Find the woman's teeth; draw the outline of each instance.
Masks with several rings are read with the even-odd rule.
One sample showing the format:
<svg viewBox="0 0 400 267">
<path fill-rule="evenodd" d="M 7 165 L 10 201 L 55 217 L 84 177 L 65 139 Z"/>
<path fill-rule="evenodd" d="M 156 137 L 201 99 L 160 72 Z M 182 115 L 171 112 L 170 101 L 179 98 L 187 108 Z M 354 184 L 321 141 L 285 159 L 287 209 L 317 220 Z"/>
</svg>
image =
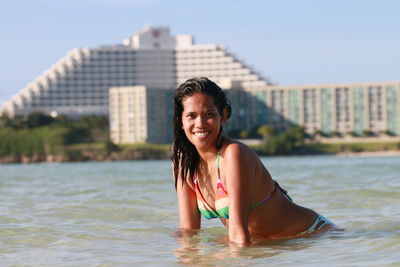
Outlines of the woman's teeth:
<svg viewBox="0 0 400 267">
<path fill-rule="evenodd" d="M 209 134 L 209 132 L 195 132 L 194 135 L 196 136 L 203 137 Z"/>
</svg>

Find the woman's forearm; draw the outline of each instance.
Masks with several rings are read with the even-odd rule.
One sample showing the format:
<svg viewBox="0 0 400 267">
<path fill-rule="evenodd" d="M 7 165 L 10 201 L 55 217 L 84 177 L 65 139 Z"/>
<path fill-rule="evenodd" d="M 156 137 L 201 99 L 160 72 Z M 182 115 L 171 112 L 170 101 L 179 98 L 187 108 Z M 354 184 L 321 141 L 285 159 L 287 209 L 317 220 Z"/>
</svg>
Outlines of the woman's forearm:
<svg viewBox="0 0 400 267">
<path fill-rule="evenodd" d="M 251 243 L 250 234 L 247 228 L 241 227 L 229 227 L 229 240 L 234 243 L 246 245 Z"/>
</svg>

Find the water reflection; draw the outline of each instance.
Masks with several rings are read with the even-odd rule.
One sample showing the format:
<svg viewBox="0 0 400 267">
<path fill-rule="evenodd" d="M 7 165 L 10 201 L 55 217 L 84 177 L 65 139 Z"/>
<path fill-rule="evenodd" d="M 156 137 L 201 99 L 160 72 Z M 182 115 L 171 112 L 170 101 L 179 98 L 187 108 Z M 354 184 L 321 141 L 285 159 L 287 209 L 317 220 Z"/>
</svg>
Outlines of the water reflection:
<svg viewBox="0 0 400 267">
<path fill-rule="evenodd" d="M 179 247 L 173 251 L 177 259 L 177 263 L 192 266 L 231 266 L 233 265 L 248 266 L 252 265 L 256 259 L 263 259 L 267 260 L 284 253 L 304 250 L 315 245 L 319 238 L 314 237 L 308 237 L 293 239 L 267 240 L 255 240 L 251 246 L 244 247 L 230 243 L 224 230 L 217 231 L 216 229 L 208 229 L 197 231 L 189 231 L 179 230 L 175 232 L 174 236 Z"/>
</svg>

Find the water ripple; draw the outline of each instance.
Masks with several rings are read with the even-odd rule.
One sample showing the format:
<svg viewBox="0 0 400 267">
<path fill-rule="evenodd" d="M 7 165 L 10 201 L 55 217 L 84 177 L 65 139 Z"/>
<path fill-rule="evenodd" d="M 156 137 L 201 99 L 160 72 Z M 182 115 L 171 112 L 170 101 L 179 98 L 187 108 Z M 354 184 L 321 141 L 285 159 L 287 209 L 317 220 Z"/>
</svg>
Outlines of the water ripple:
<svg viewBox="0 0 400 267">
<path fill-rule="evenodd" d="M 329 218 L 344 229 L 317 237 L 267 241 L 248 248 L 234 248 L 227 241 L 227 230 L 216 220 L 202 221 L 203 228 L 198 235 L 184 239 L 176 239 L 173 234 L 178 225 L 176 197 L 172 179 L 169 161 L 104 162 L 53 164 L 1 165 L 0 190 L 0 229 L 2 266 L 176 266 L 187 265 L 210 266 L 263 266 L 267 264 L 274 266 L 327 266 L 382 266 L 399 265 L 400 237 L 400 209 L 399 205 L 400 193 L 400 157 L 370 158 L 348 158 L 328 156 L 308 157 L 271 157 L 262 159 L 272 174 L 299 204 L 312 208 Z"/>
</svg>

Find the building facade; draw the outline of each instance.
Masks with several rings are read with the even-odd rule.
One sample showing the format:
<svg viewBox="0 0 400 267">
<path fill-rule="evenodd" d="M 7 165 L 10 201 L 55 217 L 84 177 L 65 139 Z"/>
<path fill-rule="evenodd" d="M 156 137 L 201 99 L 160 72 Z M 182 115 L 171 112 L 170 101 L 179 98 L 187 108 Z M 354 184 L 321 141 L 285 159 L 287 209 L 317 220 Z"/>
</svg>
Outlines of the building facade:
<svg viewBox="0 0 400 267">
<path fill-rule="evenodd" d="M 151 142 L 152 143 L 166 143 L 172 140 L 172 136 L 173 96 L 174 90 L 170 89 L 148 89 L 143 86 L 131 86 L 129 87 L 118 87 L 110 89 L 110 98 L 109 112 L 110 128 L 110 137 L 113 142 L 118 144 Z"/>
<path fill-rule="evenodd" d="M 306 132 L 313 134 L 318 132 L 325 135 L 339 134 L 344 136 L 348 134 L 363 135 L 367 132 L 374 133 L 384 133 L 400 136 L 400 82 L 383 82 L 381 83 L 364 83 L 330 84 L 299 86 L 271 86 L 241 87 L 238 83 L 226 84 L 219 84 L 224 88 L 232 106 L 232 115 L 224 127 L 226 132 L 245 130 L 249 131 L 264 124 L 272 125 L 278 130 L 283 130 L 291 125 L 299 125 L 304 127 Z M 143 87 L 123 87 L 110 89 L 110 127 L 112 141 L 116 143 L 133 143 L 137 142 L 168 143 L 172 140 L 173 89 L 168 90 L 150 89 Z"/>
<path fill-rule="evenodd" d="M 374 133 L 386 133 L 392 135 L 400 135 L 400 81 L 393 82 L 365 83 L 327 84 L 299 86 L 270 86 L 249 88 L 243 89 L 258 100 L 256 105 L 249 105 L 248 110 L 252 125 L 270 124 L 279 129 L 285 128 L 291 124 L 302 125 L 308 133 L 318 132 L 327 134 L 354 135 L 363 135 L 367 132 Z"/>
<path fill-rule="evenodd" d="M 141 85 L 147 88 L 162 89 L 168 89 L 175 88 L 186 79 L 196 76 L 206 76 L 217 82 L 225 79 L 242 81 L 245 86 L 260 86 L 268 84 L 268 81 L 226 50 L 226 46 L 216 45 L 201 45 L 195 44 L 191 35 L 171 35 L 168 27 L 147 28 L 124 40 L 122 44 L 89 48 L 74 49 L 0 107 L 0 113 L 17 114 L 25 115 L 34 112 L 43 112 L 49 114 L 61 114 L 73 117 L 78 117 L 83 115 L 98 114 L 108 115 L 109 109 L 109 88 L 116 87 Z"/>
</svg>

